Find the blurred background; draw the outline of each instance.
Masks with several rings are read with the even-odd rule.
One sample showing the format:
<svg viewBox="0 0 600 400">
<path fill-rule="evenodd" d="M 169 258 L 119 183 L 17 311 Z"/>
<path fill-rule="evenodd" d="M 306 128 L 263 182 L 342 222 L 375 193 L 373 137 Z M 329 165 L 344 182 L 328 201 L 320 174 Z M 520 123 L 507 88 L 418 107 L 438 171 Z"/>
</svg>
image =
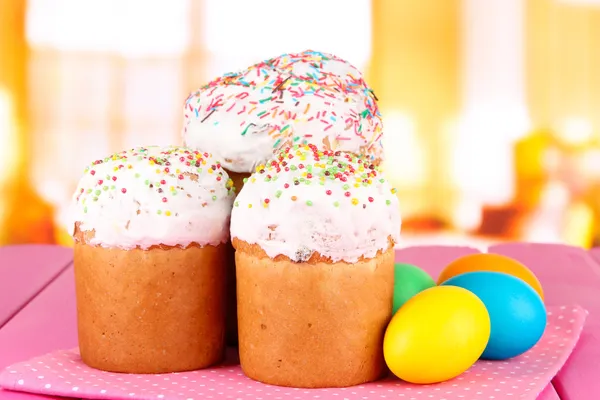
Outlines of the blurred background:
<svg viewBox="0 0 600 400">
<path fill-rule="evenodd" d="M 0 243 L 71 243 L 67 228 L 69 200 L 86 163 L 114 152 L 141 144 L 179 144 L 183 103 L 189 92 L 218 75 L 282 53 L 310 49 L 334 53 L 362 69 L 379 98 L 385 126 L 388 175 L 398 189 L 404 220 L 404 243 L 477 244 L 519 240 L 567 243 L 587 247 L 600 243 L 600 0 L 227 0 L 0 0 Z"/>
</svg>

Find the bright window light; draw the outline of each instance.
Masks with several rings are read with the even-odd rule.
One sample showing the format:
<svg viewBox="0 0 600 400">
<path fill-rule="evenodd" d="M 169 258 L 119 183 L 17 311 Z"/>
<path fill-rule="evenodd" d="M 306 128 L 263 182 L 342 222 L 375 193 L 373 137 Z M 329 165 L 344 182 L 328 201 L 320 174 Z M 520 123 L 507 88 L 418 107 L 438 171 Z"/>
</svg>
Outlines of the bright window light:
<svg viewBox="0 0 600 400">
<path fill-rule="evenodd" d="M 214 59 L 209 68 L 209 76 L 217 76 L 229 71 L 235 71 L 243 68 L 252 63 L 284 53 L 297 52 L 309 49 L 331 53 L 347 60 L 363 71 L 370 56 L 371 38 L 371 0 L 352 0 L 352 7 L 347 0 L 309 0 L 295 1 L 265 0 L 241 1 L 219 0 L 204 0 L 205 8 L 203 21 L 205 46 Z"/>
<path fill-rule="evenodd" d="M 181 53 L 188 47 L 188 1 L 107 0 L 28 0 L 27 37 L 30 44 L 37 47 L 47 47 L 64 51 L 113 52 L 130 57 L 176 55 Z"/>
</svg>

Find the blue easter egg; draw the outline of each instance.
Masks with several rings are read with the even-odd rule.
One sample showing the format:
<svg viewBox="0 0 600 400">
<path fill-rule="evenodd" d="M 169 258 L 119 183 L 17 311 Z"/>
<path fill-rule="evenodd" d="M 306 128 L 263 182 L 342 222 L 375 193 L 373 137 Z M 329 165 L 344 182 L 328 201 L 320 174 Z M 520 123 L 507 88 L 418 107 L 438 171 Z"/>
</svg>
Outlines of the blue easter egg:
<svg viewBox="0 0 600 400">
<path fill-rule="evenodd" d="M 470 291 L 480 298 L 486 307 L 490 316 L 491 328 L 490 338 L 481 358 L 491 360 L 503 360 L 523 354 L 537 343 L 543 335 L 546 325 L 547 316 L 545 307 L 540 297 L 532 287 L 520 279 L 505 273 L 486 271 L 477 271 L 454 276 L 441 284 L 461 287 Z"/>
</svg>

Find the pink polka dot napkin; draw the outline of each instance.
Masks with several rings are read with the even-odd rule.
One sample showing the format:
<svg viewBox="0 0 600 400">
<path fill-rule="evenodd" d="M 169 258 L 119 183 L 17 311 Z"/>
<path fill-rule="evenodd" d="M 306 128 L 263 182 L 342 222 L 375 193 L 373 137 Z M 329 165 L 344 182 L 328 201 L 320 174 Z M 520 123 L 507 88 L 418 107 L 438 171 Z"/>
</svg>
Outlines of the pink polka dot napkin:
<svg viewBox="0 0 600 400">
<path fill-rule="evenodd" d="M 92 399 L 146 399 L 150 400 L 163 399 L 286 399 L 293 400 L 316 399 L 377 399 L 397 397 L 409 400 L 434 399 L 496 399 L 509 398 L 534 399 L 541 393 L 566 361 L 578 340 L 587 315 L 585 310 L 577 306 L 549 308 L 547 328 L 543 337 L 537 345 L 525 354 L 508 361 L 479 361 L 469 370 L 453 380 L 438 384 L 421 386 L 409 384 L 392 377 L 376 382 L 348 388 L 334 389 L 298 389 L 272 386 L 253 381 L 243 375 L 241 368 L 234 361 L 209 369 L 183 373 L 148 375 L 121 374 L 98 371 L 83 364 L 76 350 L 59 351 L 10 366 L 0 374 L 0 386 L 6 389 L 59 396 Z"/>
</svg>

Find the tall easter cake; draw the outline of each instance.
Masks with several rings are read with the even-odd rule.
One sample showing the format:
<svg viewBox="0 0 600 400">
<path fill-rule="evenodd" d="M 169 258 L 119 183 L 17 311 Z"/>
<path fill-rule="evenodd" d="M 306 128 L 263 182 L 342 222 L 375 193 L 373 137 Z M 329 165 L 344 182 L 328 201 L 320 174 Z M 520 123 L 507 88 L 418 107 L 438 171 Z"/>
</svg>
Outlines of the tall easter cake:
<svg viewBox="0 0 600 400">
<path fill-rule="evenodd" d="M 397 198 L 379 168 L 367 157 L 335 150 L 320 150 L 314 145 L 296 145 L 284 150 L 266 163 L 258 166 L 235 200 L 231 222 L 231 234 L 236 253 L 240 363 L 244 373 L 251 378 L 269 384 L 298 387 L 333 387 L 350 386 L 381 378 L 385 368 L 382 349 L 384 331 L 391 317 L 394 273 L 394 245 L 399 239 L 401 223 Z"/>
<path fill-rule="evenodd" d="M 230 213 L 234 196 L 231 181 L 219 163 L 209 154 L 177 147 L 140 147 L 95 161 L 85 170 L 73 198 L 74 216 L 74 263 L 76 283 L 79 343 L 82 360 L 87 364 L 102 370 L 132 373 L 159 373 L 192 370 L 218 363 L 224 355 L 225 315 L 225 285 L 228 250 Z"/>
</svg>

